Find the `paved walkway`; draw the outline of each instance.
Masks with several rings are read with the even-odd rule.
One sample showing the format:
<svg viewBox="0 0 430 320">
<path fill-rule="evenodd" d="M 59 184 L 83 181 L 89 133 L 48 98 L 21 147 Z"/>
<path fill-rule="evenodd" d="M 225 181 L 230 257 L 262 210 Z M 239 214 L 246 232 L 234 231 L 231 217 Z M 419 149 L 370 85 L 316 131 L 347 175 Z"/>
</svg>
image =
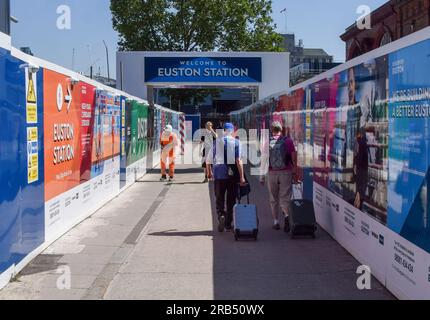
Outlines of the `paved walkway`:
<svg viewBox="0 0 430 320">
<path fill-rule="evenodd" d="M 17 279 L 0 292 L 1 299 L 226 299 L 394 299 L 375 279 L 371 291 L 359 291 L 356 287 L 356 268 L 360 264 L 323 231 L 319 230 L 316 240 L 308 239 L 291 240 L 281 231 L 272 231 L 266 190 L 252 179 L 253 192 L 252 199 L 258 206 L 261 223 L 260 241 L 256 242 L 235 242 L 231 233 L 218 234 L 214 217 L 212 184 L 201 184 L 203 177 L 201 168 L 181 166 L 178 172 L 177 181 L 171 185 L 158 182 L 159 174 L 150 174 L 56 242 L 24 269 Z M 57 286 L 58 279 L 65 270 L 71 270 L 71 290 L 59 290 Z"/>
</svg>

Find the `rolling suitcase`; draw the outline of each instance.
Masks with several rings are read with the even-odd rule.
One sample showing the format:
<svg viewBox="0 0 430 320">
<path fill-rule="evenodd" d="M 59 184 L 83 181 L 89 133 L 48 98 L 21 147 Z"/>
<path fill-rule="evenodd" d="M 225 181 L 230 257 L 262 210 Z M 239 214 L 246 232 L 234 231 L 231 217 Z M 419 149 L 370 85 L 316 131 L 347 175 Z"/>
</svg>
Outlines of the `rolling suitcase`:
<svg viewBox="0 0 430 320">
<path fill-rule="evenodd" d="M 310 236 L 315 239 L 315 233 L 317 229 L 317 225 L 314 210 L 313 201 L 302 199 L 296 199 L 299 198 L 295 196 L 293 190 L 293 199 L 291 202 L 291 208 L 289 217 L 290 221 L 291 234 L 291 238 L 294 238 L 296 236 Z M 296 186 L 301 186 L 303 187 L 302 183 L 297 183 Z M 303 195 L 303 188 L 300 193 Z"/>
<path fill-rule="evenodd" d="M 248 204 L 242 206 L 239 196 L 238 202 L 235 206 L 233 211 L 234 219 L 234 235 L 236 242 L 240 239 L 251 239 L 258 240 L 259 222 L 257 213 L 257 209 L 256 205 L 250 204 L 249 201 L 249 195 L 247 195 Z"/>
</svg>

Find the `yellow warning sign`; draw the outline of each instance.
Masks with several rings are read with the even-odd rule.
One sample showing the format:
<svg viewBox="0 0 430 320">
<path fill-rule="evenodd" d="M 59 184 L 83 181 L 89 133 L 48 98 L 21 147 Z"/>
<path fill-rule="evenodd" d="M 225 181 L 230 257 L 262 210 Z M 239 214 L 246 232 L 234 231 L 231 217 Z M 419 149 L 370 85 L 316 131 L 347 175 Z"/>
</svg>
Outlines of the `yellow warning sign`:
<svg viewBox="0 0 430 320">
<path fill-rule="evenodd" d="M 30 184 L 38 181 L 38 150 L 39 152 L 38 143 L 38 127 L 33 127 L 31 128 L 27 128 L 27 154 L 28 176 L 28 183 Z"/>
<path fill-rule="evenodd" d="M 27 116 L 27 123 L 37 123 L 37 105 L 35 104 L 27 104 L 26 114 Z"/>
<path fill-rule="evenodd" d="M 309 126 L 307 127 L 311 126 L 311 115 L 310 113 L 306 113 L 306 126 Z"/>
<path fill-rule="evenodd" d="M 37 109 L 37 100 L 36 85 L 37 87 L 36 78 L 36 74 L 31 72 L 30 73 L 28 69 L 26 71 L 26 91 L 27 95 L 26 102 L 26 115 L 27 123 L 32 124 L 36 124 L 38 120 Z"/>
<path fill-rule="evenodd" d="M 311 130 L 310 129 L 306 129 L 306 140 L 309 142 L 311 138 Z"/>
<path fill-rule="evenodd" d="M 27 94 L 27 103 L 37 103 L 36 95 L 34 85 L 33 77 L 32 73 L 29 73 L 29 80 Z"/>
<path fill-rule="evenodd" d="M 28 140 L 32 142 L 37 142 L 38 134 L 38 132 L 37 127 L 33 127 L 35 128 L 28 128 Z"/>
</svg>

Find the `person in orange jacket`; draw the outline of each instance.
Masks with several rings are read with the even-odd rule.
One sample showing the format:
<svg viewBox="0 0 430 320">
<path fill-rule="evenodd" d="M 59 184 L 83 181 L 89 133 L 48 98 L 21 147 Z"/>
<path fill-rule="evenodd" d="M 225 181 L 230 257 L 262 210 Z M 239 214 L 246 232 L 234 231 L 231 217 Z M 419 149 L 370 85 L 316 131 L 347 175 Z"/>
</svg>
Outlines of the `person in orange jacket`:
<svg viewBox="0 0 430 320">
<path fill-rule="evenodd" d="M 160 139 L 161 149 L 161 174 L 162 176 L 160 180 L 163 182 L 167 180 L 167 165 L 169 162 L 169 182 L 172 182 L 174 179 L 175 170 L 176 150 L 178 146 L 178 140 L 177 136 L 173 131 L 172 125 L 167 125 L 164 130 L 162 134 Z"/>
</svg>

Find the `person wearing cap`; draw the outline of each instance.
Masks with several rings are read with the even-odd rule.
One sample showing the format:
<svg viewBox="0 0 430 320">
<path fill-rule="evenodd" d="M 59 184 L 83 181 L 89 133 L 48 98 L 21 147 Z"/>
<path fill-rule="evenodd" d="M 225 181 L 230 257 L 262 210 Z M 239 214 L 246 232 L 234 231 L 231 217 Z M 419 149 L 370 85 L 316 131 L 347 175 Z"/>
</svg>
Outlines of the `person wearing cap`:
<svg viewBox="0 0 430 320">
<path fill-rule="evenodd" d="M 232 230 L 233 214 L 233 209 L 236 202 L 238 191 L 238 185 L 243 186 L 247 185 L 244 174 L 243 163 L 241 159 L 241 153 L 240 142 L 233 137 L 234 131 L 234 126 L 230 123 L 225 123 L 223 128 L 224 130 L 224 136 L 219 136 L 214 143 L 213 154 L 214 159 L 213 164 L 213 172 L 216 201 L 216 208 L 219 222 L 218 231 L 221 232 Z"/>
<path fill-rule="evenodd" d="M 172 125 L 167 125 L 164 130 L 162 134 L 160 139 L 161 149 L 161 173 L 162 177 L 161 177 L 160 181 L 167 181 L 167 165 L 169 162 L 169 180 L 171 183 L 174 179 L 176 154 L 176 149 L 178 145 L 178 140 L 177 136 L 173 131 Z"/>
<path fill-rule="evenodd" d="M 283 126 L 280 122 L 276 121 L 271 124 L 271 136 L 268 143 L 269 147 L 263 148 L 262 161 L 262 172 L 260 180 L 261 184 L 264 185 L 267 177 L 268 187 L 270 195 L 270 202 L 273 220 L 273 230 L 280 230 L 279 211 L 281 209 L 283 213 L 285 223 L 283 228 L 286 233 L 290 232 L 289 213 L 292 196 L 292 189 L 293 179 L 295 175 L 295 156 L 296 150 L 293 142 L 288 133 L 286 137 L 282 134 L 283 130 Z"/>
</svg>

